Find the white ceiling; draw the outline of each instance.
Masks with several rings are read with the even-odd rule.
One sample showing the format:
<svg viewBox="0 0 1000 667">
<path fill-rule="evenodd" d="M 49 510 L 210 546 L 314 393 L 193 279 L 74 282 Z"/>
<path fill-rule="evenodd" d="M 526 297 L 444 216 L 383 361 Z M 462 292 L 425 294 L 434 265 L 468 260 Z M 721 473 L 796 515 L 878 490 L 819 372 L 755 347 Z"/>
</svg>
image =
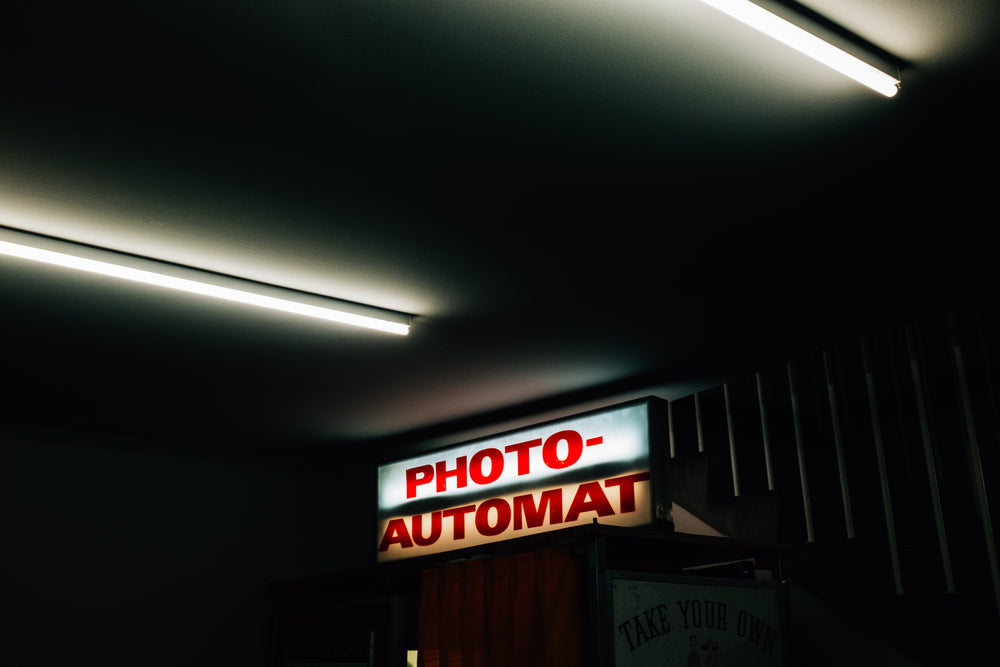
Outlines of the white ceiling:
<svg viewBox="0 0 1000 667">
<path fill-rule="evenodd" d="M 980 249 L 960 244 L 954 231 L 969 229 L 985 173 L 959 160 L 964 145 L 992 154 L 997 135 L 984 100 L 995 77 L 998 7 L 993 1 L 811 0 L 806 4 L 908 62 L 900 95 L 889 101 L 753 34 L 695 0 L 581 0 L 393 3 L 304 1 L 254 5 L 216 2 L 144 4 L 135 8 L 29 5 L 15 21 L 17 39 L 5 43 L 0 125 L 0 224 L 409 312 L 417 316 L 409 338 L 392 339 L 55 272 L 0 260 L 0 297 L 13 398 L 0 413 L 3 422 L 237 443 L 244 441 L 331 443 L 424 440 L 635 392 L 683 393 L 706 375 L 736 363 L 754 363 L 779 347 L 858 325 L 857 320 L 919 304 L 956 256 Z M 920 230 L 929 215 L 944 243 Z"/>
</svg>

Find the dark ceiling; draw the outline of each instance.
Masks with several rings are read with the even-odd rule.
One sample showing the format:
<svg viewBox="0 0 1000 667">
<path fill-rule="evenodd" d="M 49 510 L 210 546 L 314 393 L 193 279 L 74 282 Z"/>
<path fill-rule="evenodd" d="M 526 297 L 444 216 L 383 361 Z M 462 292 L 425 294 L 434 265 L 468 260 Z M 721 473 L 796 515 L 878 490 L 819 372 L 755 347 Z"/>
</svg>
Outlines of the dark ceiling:
<svg viewBox="0 0 1000 667">
<path fill-rule="evenodd" d="M 1000 26 L 996 2 L 816 0 L 806 3 L 905 61 L 900 95 L 885 99 L 749 32 L 696 0 L 382 2 L 337 0 L 261 3 L 177 0 L 163 3 L 7 3 L 0 46 L 0 224 L 409 312 L 416 316 L 408 338 L 372 334 L 0 259 L 4 399 L 0 423 L 211 444 L 349 445 L 428 442 L 515 420 L 639 394 L 684 395 L 701 381 L 953 300 L 989 297 L 995 281 L 989 236 L 998 144 L 993 100 Z"/>
</svg>

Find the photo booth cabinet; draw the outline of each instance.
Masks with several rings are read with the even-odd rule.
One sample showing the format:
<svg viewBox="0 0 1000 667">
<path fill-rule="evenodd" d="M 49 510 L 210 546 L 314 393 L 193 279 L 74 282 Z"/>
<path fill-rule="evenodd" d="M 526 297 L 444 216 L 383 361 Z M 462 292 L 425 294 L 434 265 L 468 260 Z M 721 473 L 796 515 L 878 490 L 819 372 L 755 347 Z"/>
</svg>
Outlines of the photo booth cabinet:
<svg viewBox="0 0 1000 667">
<path fill-rule="evenodd" d="M 273 664 L 283 667 L 388 666 L 438 667 L 545 666 L 782 665 L 787 663 L 785 596 L 777 573 L 782 546 L 675 531 L 667 482 L 666 425 L 660 400 L 645 399 L 383 464 L 379 469 L 377 562 L 364 569 L 273 584 Z"/>
</svg>

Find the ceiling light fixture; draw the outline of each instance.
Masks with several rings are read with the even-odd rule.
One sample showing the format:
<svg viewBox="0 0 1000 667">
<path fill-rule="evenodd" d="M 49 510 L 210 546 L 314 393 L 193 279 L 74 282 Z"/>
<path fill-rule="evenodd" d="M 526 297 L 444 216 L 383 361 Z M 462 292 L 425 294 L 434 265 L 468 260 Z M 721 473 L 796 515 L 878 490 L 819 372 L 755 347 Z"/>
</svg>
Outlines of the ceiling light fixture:
<svg viewBox="0 0 1000 667">
<path fill-rule="evenodd" d="M 893 97 L 898 92 L 900 81 L 824 40 L 748 0 L 700 0 L 704 3 L 789 46 L 827 66 L 888 97 Z"/>
<path fill-rule="evenodd" d="M 4 255 L 185 292 L 401 335 L 408 334 L 411 316 L 399 312 L 347 301 L 166 262 L 0 226 L 0 255 Z"/>
</svg>

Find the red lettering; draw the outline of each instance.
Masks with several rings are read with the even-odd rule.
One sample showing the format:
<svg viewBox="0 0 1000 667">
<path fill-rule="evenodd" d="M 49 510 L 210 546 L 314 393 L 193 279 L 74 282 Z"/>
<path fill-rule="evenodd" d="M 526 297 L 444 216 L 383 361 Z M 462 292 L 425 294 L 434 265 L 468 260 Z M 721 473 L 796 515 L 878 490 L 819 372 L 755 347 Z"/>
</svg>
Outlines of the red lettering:
<svg viewBox="0 0 1000 667">
<path fill-rule="evenodd" d="M 537 507 L 535 506 L 533 496 L 529 494 L 513 497 L 514 529 L 519 530 L 525 525 L 529 528 L 536 528 L 542 526 L 544 522 L 544 514 L 547 507 L 549 511 L 549 522 L 551 526 L 562 522 L 562 489 L 553 489 L 542 492 Z"/>
<path fill-rule="evenodd" d="M 626 513 L 635 511 L 636 507 L 635 502 L 635 483 L 642 481 L 649 480 L 651 475 L 647 472 L 643 472 L 605 480 L 605 487 L 609 488 L 615 486 L 619 487 L 620 499 L 620 513 Z"/>
<path fill-rule="evenodd" d="M 542 445 L 542 439 L 537 439 L 518 443 L 505 446 L 504 450 L 506 453 L 513 452 L 517 453 L 518 476 L 529 474 L 530 470 L 530 449 Z"/>
<path fill-rule="evenodd" d="M 422 527 L 423 519 L 423 515 L 414 515 L 412 518 L 412 538 L 415 543 L 420 546 L 428 546 L 436 542 L 440 537 L 442 529 L 442 521 L 441 512 L 437 511 L 431 514 L 431 529 L 430 536 L 424 538 Z"/>
<path fill-rule="evenodd" d="M 488 484 L 498 479 L 503 472 L 504 462 L 504 454 L 498 449 L 492 448 L 488 448 L 477 452 L 472 456 L 469 467 L 469 475 L 475 484 Z M 483 472 L 483 460 L 489 458 L 489 474 Z"/>
<path fill-rule="evenodd" d="M 448 470 L 446 466 L 446 461 L 437 462 L 435 467 L 436 471 L 436 488 L 437 492 L 442 492 L 446 490 L 448 477 L 455 477 L 457 482 L 457 488 L 463 488 L 467 486 L 467 457 L 461 456 L 456 459 L 456 468 L 452 470 Z"/>
<path fill-rule="evenodd" d="M 407 491 L 406 495 L 407 499 L 416 497 L 416 486 L 430 482 L 434 474 L 434 470 L 432 466 L 428 465 L 424 465 L 412 468 L 406 470 L 406 483 Z"/>
<path fill-rule="evenodd" d="M 565 518 L 566 522 L 573 522 L 579 519 L 580 514 L 584 512 L 596 512 L 598 516 L 614 515 L 614 511 L 599 482 L 588 482 L 580 485 L 576 493 Z"/>
<path fill-rule="evenodd" d="M 484 536 L 495 536 L 504 532 L 510 524 L 511 518 L 511 511 L 510 507 L 506 501 L 502 499 L 489 499 L 480 504 L 475 514 L 475 524 L 479 533 Z M 489 520 L 490 511 L 496 509 L 496 524 L 491 526 Z"/>
<path fill-rule="evenodd" d="M 453 539 L 457 540 L 465 538 L 465 516 L 476 509 L 474 504 L 446 510 L 442 512 L 443 517 L 453 518 Z"/>
<path fill-rule="evenodd" d="M 561 469 L 569 467 L 578 461 L 583 451 L 583 441 L 581 436 L 578 432 L 571 430 L 566 430 L 554 434 L 545 440 L 542 451 L 543 460 L 548 467 L 554 469 Z M 566 458 L 560 458 L 558 452 L 559 443 L 565 440 L 568 446 Z"/>
<path fill-rule="evenodd" d="M 386 531 L 381 541 L 379 548 L 380 552 L 386 551 L 392 544 L 398 544 L 403 548 L 408 548 L 414 546 L 411 539 L 404 519 L 397 518 L 389 521 Z"/>
<path fill-rule="evenodd" d="M 398 518 L 389 521 L 378 549 L 382 553 L 394 545 L 404 549 L 417 545 L 423 547 L 431 546 L 442 538 L 445 517 L 452 520 L 452 537 L 455 541 L 466 539 L 468 516 L 472 513 L 475 530 L 484 537 L 500 536 L 513 526 L 513 530 L 534 529 L 579 521 L 582 515 L 593 512 L 598 517 L 612 516 L 616 513 L 604 489 L 617 489 L 621 514 L 635 512 L 637 508 L 637 484 L 652 479 L 648 470 L 599 481 L 580 483 L 564 517 L 564 489 L 558 488 L 515 496 L 510 503 L 504 498 L 487 499 L 478 505 L 474 504 L 412 516 L 409 520 Z M 489 448 L 474 454 L 471 466 L 466 466 L 466 457 L 459 457 L 454 470 L 444 470 L 444 462 L 438 462 L 436 474 L 427 466 L 411 469 L 415 486 L 429 481 L 432 477 L 456 477 L 460 487 L 464 486 L 468 475 L 478 484 L 490 483 L 500 477 L 503 465 L 503 454 L 499 449 Z M 584 443 L 575 432 L 567 431 L 550 437 L 542 447 L 555 447 L 549 443 L 565 440 L 571 444 L 567 457 L 559 462 L 573 461 L 574 440 L 580 448 Z M 539 443 L 516 444 L 519 456 Z M 488 472 L 483 464 L 486 459 L 490 460 Z"/>
</svg>

